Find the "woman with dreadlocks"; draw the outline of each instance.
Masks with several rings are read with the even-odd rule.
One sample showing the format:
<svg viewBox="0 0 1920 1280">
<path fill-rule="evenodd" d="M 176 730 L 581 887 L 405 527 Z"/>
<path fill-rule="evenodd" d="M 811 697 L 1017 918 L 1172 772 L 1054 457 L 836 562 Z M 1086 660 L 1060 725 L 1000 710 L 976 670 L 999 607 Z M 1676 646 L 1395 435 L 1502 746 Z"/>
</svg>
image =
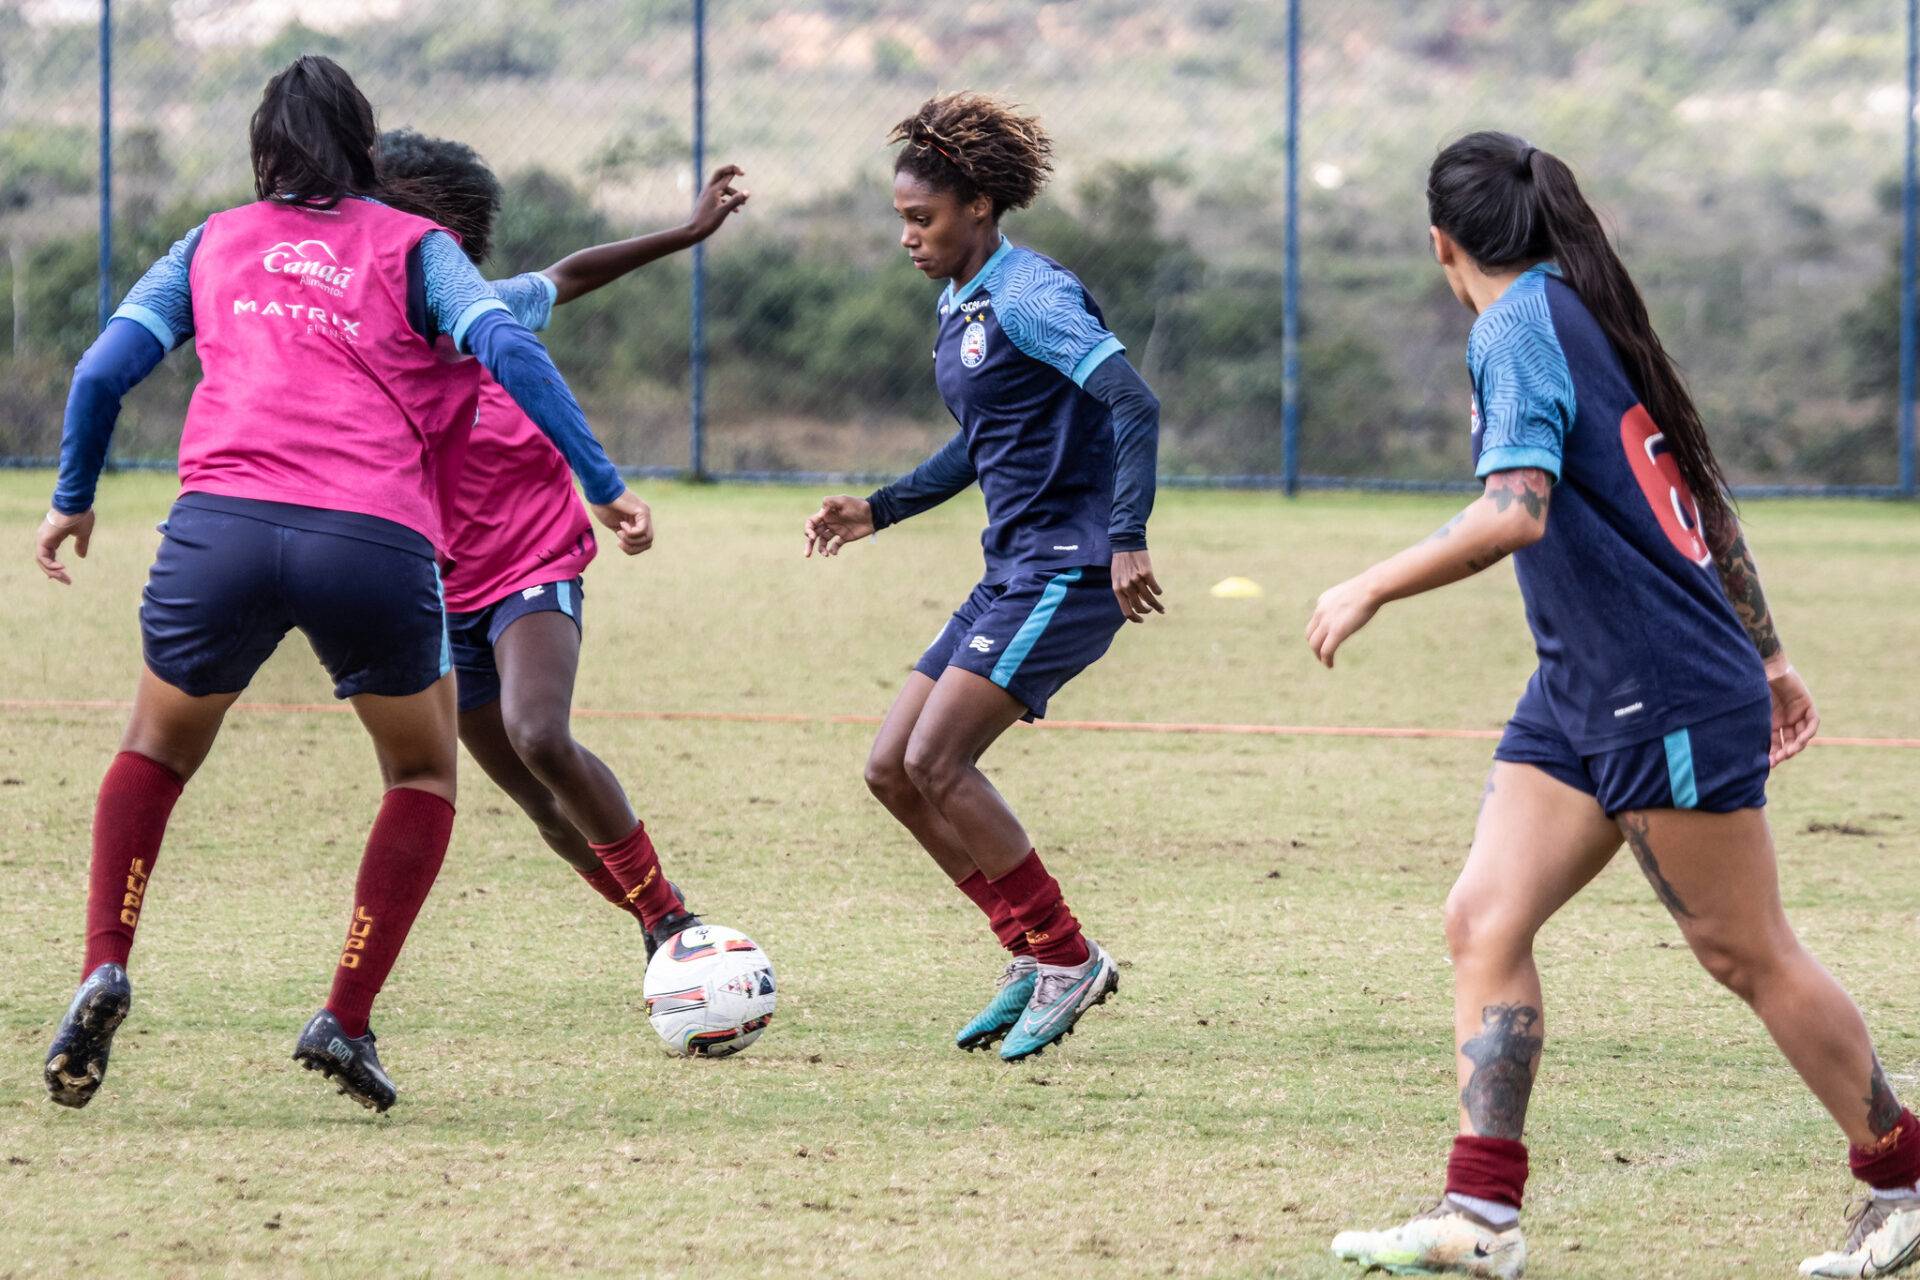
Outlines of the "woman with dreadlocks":
<svg viewBox="0 0 1920 1280">
<path fill-rule="evenodd" d="M 1528 1163 L 1523 1131 L 1544 1037 L 1541 984 L 1531 949 L 1535 933 L 1627 844 L 1704 969 L 1750 1005 L 1790 1063 L 1849 1139 L 1852 1172 L 1871 1189 L 1841 1250 L 1805 1260 L 1803 1275 L 1868 1278 L 1907 1269 L 1920 1255 L 1920 1125 L 1891 1092 L 1859 1010 L 1830 974 L 1801 946 L 1781 907 L 1773 842 L 1763 811 L 1769 769 L 1801 751 L 1819 726 L 1810 692 L 1787 659 L 1696 406 L 1650 323 L 1642 298 L 1565 162 L 1508 134 L 1478 132 L 1449 145 L 1432 163 L 1427 190 L 1433 250 L 1455 297 L 1476 315 L 1466 354 L 1474 388 L 1473 459 L 1486 491 L 1437 534 L 1322 594 L 1308 626 L 1308 643 L 1323 664 L 1385 604 L 1465 579 L 1512 554 L 1540 662 L 1498 744 L 1471 851 L 1445 907 L 1453 964 L 1460 1119 L 1438 1205 L 1402 1226 L 1337 1236 L 1337 1255 L 1404 1274 L 1446 1272 L 1511 1279 L 1526 1265 L 1519 1216 Z"/>
<path fill-rule="evenodd" d="M 962 1050 L 1001 1044 L 1003 1060 L 1029 1058 L 1070 1033 L 1081 1015 L 1118 989 L 1118 971 L 1109 955 L 1083 933 L 1021 823 L 977 765 L 984 752 L 1016 721 L 1044 716 L 1051 695 L 1105 653 L 1122 624 L 1163 611 L 1144 535 L 1154 496 L 1159 406 L 1078 278 L 1054 261 L 1008 241 L 999 228 L 1004 213 L 1030 205 L 1051 172 L 1051 143 L 1038 121 L 980 95 L 961 93 L 931 99 L 895 128 L 894 205 L 903 226 L 900 241 L 917 270 L 948 284 L 939 302 L 934 377 L 960 431 L 921 467 L 866 498 L 830 496 L 805 524 L 807 552 L 825 555 L 951 498 L 977 480 L 986 499 L 985 576 L 919 661 L 885 719 L 865 769 L 870 790 L 985 915 L 1011 959 L 990 1002 L 955 1037 Z"/>
</svg>

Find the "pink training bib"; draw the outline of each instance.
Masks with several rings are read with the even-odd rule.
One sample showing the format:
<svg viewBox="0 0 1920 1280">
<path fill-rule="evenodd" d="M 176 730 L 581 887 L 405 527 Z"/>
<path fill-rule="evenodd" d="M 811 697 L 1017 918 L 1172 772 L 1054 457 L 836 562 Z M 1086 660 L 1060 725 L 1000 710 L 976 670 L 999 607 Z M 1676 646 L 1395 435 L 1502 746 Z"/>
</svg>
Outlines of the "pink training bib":
<svg viewBox="0 0 1920 1280">
<path fill-rule="evenodd" d="M 445 548 L 435 497 L 437 458 L 457 450 L 474 417 L 471 382 L 446 377 L 443 362 L 407 319 L 407 257 L 434 223 L 369 201 L 351 198 L 324 212 L 267 200 L 215 214 L 208 220 L 190 270 L 197 348 L 204 370 L 189 407 L 180 449 L 181 492 L 202 492 L 361 513 L 400 523 Z"/>
<path fill-rule="evenodd" d="M 442 515 L 450 564 L 444 582 L 446 608 L 451 612 L 475 611 L 526 587 L 570 579 L 580 574 L 598 552 L 593 530 L 563 455 L 495 381 L 479 370 L 479 412 L 458 472 L 442 490 L 450 495 Z"/>
</svg>

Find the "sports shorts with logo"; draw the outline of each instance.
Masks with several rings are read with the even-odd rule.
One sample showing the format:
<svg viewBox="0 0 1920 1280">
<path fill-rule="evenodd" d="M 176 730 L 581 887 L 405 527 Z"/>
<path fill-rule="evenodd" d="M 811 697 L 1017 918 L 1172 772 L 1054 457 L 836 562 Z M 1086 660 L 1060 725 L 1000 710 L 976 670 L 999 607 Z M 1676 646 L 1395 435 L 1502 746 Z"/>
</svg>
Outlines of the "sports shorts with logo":
<svg viewBox="0 0 1920 1280">
<path fill-rule="evenodd" d="M 1545 705 L 1537 678 L 1528 685 L 1493 754 L 1496 760 L 1534 765 L 1560 781 L 1595 797 L 1607 816 L 1648 809 L 1690 809 L 1718 814 L 1763 806 L 1769 771 L 1772 703 L 1766 698 L 1644 741 L 1585 756 L 1578 754 Z"/>
<path fill-rule="evenodd" d="M 412 695 L 428 688 L 449 670 L 448 642 L 439 576 L 430 542 L 420 533 L 379 517 L 281 503 L 189 492 L 178 499 L 159 529 L 164 537 L 143 592 L 140 617 L 145 664 L 162 680 L 192 696 L 242 691 L 292 628 L 301 630 L 333 680 L 335 697 Z"/>
<path fill-rule="evenodd" d="M 582 626 L 584 586 L 580 576 L 568 580 L 531 586 L 514 592 L 477 610 L 448 614 L 453 667 L 457 674 L 459 711 L 469 711 L 499 699 L 501 688 L 493 648 L 506 628 L 519 619 L 539 612 L 558 612 L 570 618 L 578 629 Z"/>
<path fill-rule="evenodd" d="M 1105 654 L 1125 620 L 1105 567 L 1090 566 L 1019 573 L 1003 583 L 978 585 L 916 664 L 914 669 L 936 680 L 948 666 L 959 667 L 993 681 L 1025 705 L 1030 719 L 1044 717 L 1049 698 L 1077 674 Z"/>
</svg>

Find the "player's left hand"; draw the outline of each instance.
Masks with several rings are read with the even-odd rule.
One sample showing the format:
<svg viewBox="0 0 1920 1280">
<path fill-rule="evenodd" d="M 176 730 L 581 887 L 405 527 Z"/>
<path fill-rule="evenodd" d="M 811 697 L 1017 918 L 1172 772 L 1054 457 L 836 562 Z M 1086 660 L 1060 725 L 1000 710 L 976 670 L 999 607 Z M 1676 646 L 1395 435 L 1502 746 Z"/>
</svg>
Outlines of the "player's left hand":
<svg viewBox="0 0 1920 1280">
<path fill-rule="evenodd" d="M 1767 672 L 1772 704 L 1772 728 L 1769 757 L 1770 767 L 1776 767 L 1799 753 L 1812 741 L 1819 727 L 1819 716 L 1809 689 L 1796 670 L 1780 654 L 1777 662 L 1769 662 Z"/>
<path fill-rule="evenodd" d="M 688 229 L 697 240 L 703 240 L 712 235 L 729 217 L 746 203 L 751 193 L 743 188 L 737 189 L 732 185 L 735 179 L 744 176 L 744 170 L 738 166 L 729 164 L 717 169 L 702 190 L 696 204 Z"/>
<path fill-rule="evenodd" d="M 60 547 L 69 537 L 73 538 L 75 553 L 81 558 L 86 558 L 95 521 L 94 512 L 90 509 L 72 516 L 50 509 L 39 527 L 36 538 L 35 559 L 39 568 L 49 579 L 71 586 L 71 578 L 66 568 L 57 557 Z"/>
<path fill-rule="evenodd" d="M 1306 635 L 1309 647 L 1324 666 L 1332 669 L 1336 650 L 1346 639 L 1366 625 L 1378 611 L 1380 603 L 1360 576 L 1331 587 L 1319 597 L 1308 625 Z"/>
<path fill-rule="evenodd" d="M 608 504 L 592 504 L 591 509 L 596 519 L 616 533 L 621 550 L 628 556 L 637 555 L 649 549 L 655 540 L 649 505 L 628 489 Z"/>
<path fill-rule="evenodd" d="M 1113 592 L 1127 620 L 1134 623 L 1144 622 L 1150 611 L 1165 614 L 1165 608 L 1158 598 L 1163 592 L 1154 575 L 1149 554 L 1145 549 L 1135 552 L 1116 552 L 1111 559 L 1111 579 Z"/>
</svg>

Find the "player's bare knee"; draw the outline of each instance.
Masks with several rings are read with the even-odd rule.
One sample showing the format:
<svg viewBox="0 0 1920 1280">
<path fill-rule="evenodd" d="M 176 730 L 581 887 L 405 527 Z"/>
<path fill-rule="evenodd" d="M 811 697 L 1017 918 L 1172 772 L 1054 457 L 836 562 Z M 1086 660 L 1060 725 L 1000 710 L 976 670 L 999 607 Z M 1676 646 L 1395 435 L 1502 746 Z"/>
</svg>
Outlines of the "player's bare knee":
<svg viewBox="0 0 1920 1280">
<path fill-rule="evenodd" d="M 904 769 L 915 789 L 937 807 L 950 795 L 970 763 L 940 743 L 922 741 L 916 738 L 908 744 L 904 757 Z"/>
<path fill-rule="evenodd" d="M 1722 925 L 1707 924 L 1690 927 L 1687 931 L 1687 940 L 1697 960 L 1713 979 L 1748 1004 L 1753 1004 L 1764 995 L 1770 981 L 1783 971 L 1800 947 L 1789 931 L 1783 935 L 1774 930 L 1759 931 Z"/>
<path fill-rule="evenodd" d="M 529 769 L 544 780 L 565 773 L 573 763 L 577 749 L 566 720 L 554 717 L 508 718 L 505 726 L 509 741 L 516 754 Z"/>
<path fill-rule="evenodd" d="M 1444 909 L 1444 930 L 1450 954 L 1456 965 L 1525 957 L 1530 951 L 1533 930 L 1500 903 L 1481 899 L 1457 886 L 1448 896 Z"/>
<path fill-rule="evenodd" d="M 893 755 L 884 756 L 876 752 L 868 758 L 864 771 L 864 779 L 869 790 L 881 803 L 891 809 L 900 803 L 909 803 L 920 798 L 917 788 L 907 772 L 902 757 Z"/>
</svg>

